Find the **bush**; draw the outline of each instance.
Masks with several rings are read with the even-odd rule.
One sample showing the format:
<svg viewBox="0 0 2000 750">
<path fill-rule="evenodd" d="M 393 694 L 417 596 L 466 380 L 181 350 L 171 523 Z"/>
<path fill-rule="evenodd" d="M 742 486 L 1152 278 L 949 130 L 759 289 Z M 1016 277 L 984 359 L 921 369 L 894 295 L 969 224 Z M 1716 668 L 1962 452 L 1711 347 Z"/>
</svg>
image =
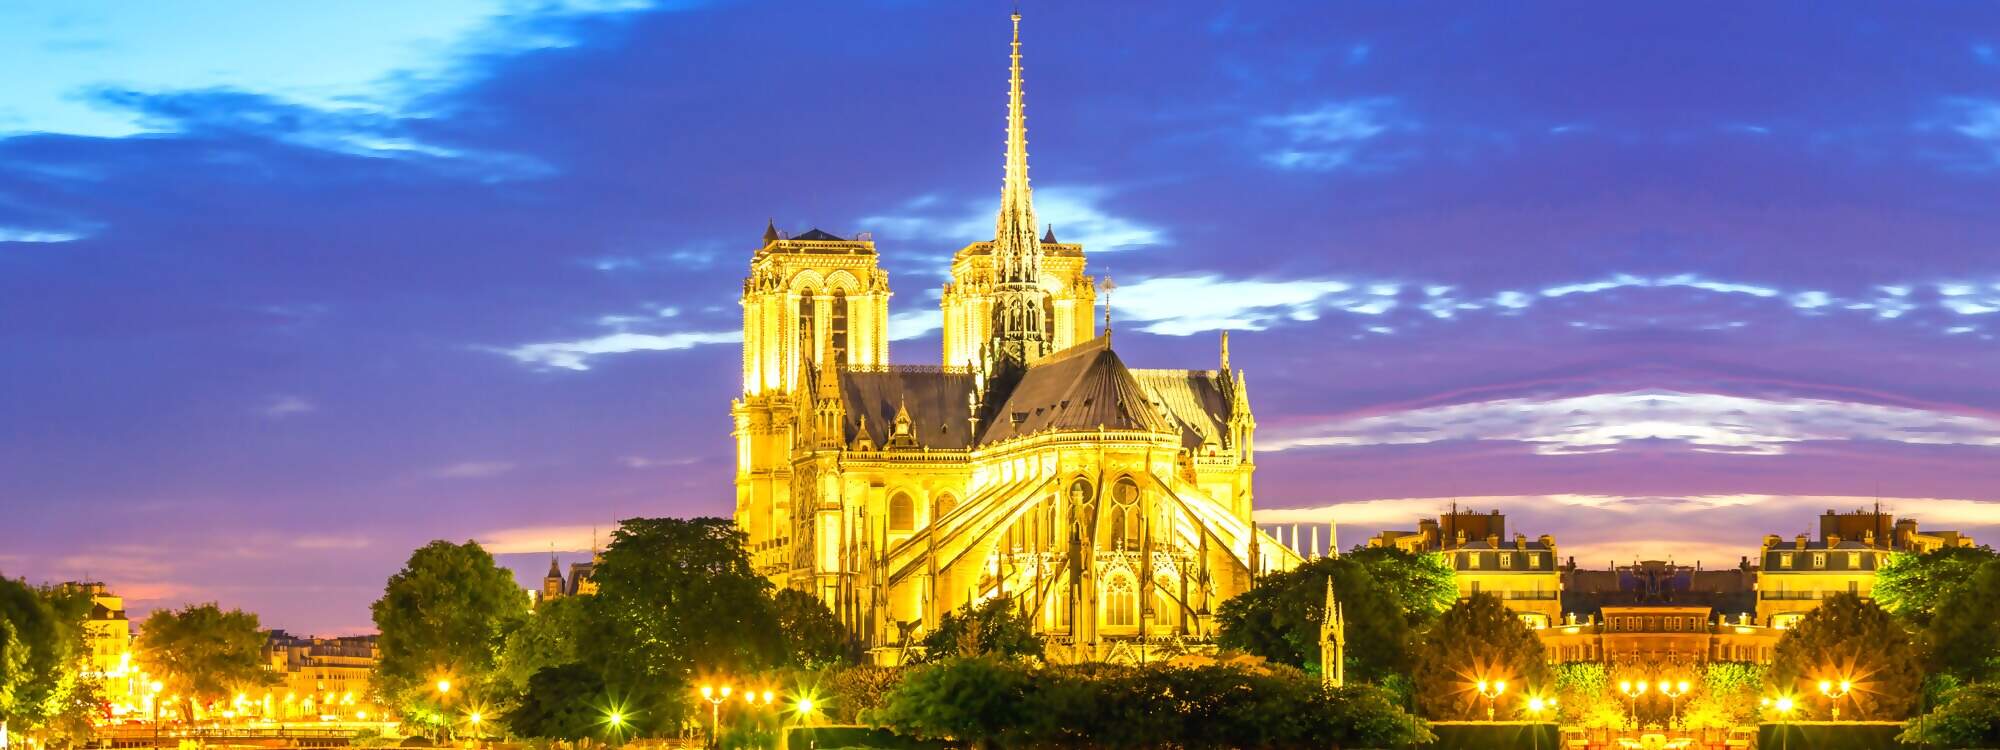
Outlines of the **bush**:
<svg viewBox="0 0 2000 750">
<path fill-rule="evenodd" d="M 1902 726 L 1891 722 L 1857 722 L 1843 721 L 1838 723 L 1828 722 L 1796 722 L 1785 724 L 1764 724 L 1759 727 L 1758 748 L 1798 748 L 1804 750 L 1880 750 L 1898 747 L 1897 735 Z"/>
<path fill-rule="evenodd" d="M 1949 748 L 1983 748 L 2000 747 L 2000 685 L 1975 685 L 1958 689 L 1948 701 L 1931 712 L 1907 723 L 1899 739 L 1910 744 L 1922 743 Z"/>
</svg>

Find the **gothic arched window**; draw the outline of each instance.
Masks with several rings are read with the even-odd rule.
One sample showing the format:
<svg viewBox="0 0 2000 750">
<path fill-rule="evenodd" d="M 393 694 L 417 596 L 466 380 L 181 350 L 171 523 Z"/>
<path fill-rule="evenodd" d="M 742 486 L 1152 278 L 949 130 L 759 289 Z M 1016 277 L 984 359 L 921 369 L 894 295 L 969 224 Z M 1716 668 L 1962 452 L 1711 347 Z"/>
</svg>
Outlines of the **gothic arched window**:
<svg viewBox="0 0 2000 750">
<path fill-rule="evenodd" d="M 800 298 L 799 311 L 798 345 L 802 360 L 815 358 L 815 295 L 808 291 L 803 291 Z"/>
<path fill-rule="evenodd" d="M 938 499 L 937 504 L 936 517 L 942 518 L 950 513 L 956 508 L 957 502 L 956 498 L 947 492 Z"/>
<path fill-rule="evenodd" d="M 1141 544 L 1139 489 L 1130 478 L 1121 478 L 1114 486 L 1111 494 L 1107 535 L 1105 540 L 1113 549 L 1137 550 Z"/>
<path fill-rule="evenodd" d="M 845 357 L 848 347 L 849 301 L 844 290 L 836 289 L 833 294 L 830 316 L 830 346 L 828 354 L 837 363 L 847 363 Z"/>
<path fill-rule="evenodd" d="M 888 514 L 889 530 L 894 531 L 911 531 L 914 527 L 914 506 L 910 496 L 899 491 L 890 500 L 888 506 Z"/>
<path fill-rule="evenodd" d="M 1134 580 L 1129 574 L 1121 572 L 1110 577 L 1105 586 L 1105 623 L 1107 627 L 1136 627 L 1138 616 L 1138 597 Z"/>
</svg>

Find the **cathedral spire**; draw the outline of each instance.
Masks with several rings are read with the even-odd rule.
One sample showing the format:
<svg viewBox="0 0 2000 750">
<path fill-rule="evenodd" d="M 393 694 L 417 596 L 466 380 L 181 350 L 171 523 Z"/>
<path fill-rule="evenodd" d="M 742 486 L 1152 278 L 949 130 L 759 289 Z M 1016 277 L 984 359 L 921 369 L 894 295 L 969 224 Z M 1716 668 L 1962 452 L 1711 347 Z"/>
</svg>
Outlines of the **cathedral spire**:
<svg viewBox="0 0 2000 750">
<path fill-rule="evenodd" d="M 1028 174 L 1027 147 L 1019 28 L 1021 17 L 1018 11 L 1012 15 L 1013 33 L 1010 49 L 1010 75 L 1005 172 L 1002 200 L 996 220 L 993 256 L 996 285 L 992 332 L 996 366 L 1023 366 L 1047 354 L 1052 340 L 1046 292 L 1040 287 L 1042 248 L 1037 234 Z"/>
</svg>

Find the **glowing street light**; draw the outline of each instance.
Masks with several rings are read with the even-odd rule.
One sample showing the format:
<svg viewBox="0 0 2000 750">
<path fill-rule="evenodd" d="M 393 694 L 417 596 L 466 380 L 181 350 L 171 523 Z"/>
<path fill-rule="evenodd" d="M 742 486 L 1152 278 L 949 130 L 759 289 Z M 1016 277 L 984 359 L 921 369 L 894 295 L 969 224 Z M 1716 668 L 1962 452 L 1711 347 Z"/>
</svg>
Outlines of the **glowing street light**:
<svg viewBox="0 0 2000 750">
<path fill-rule="evenodd" d="M 1817 685 L 1821 694 L 1829 699 L 1832 720 L 1838 722 L 1840 714 L 1840 700 L 1848 695 L 1851 689 L 1851 683 L 1846 680 L 1840 680 L 1837 684 L 1831 681 L 1823 680 Z"/>
<path fill-rule="evenodd" d="M 1677 722 L 1677 699 L 1685 695 L 1690 690 L 1690 683 L 1684 680 L 1674 683 L 1670 683 L 1664 679 L 1658 683 L 1659 692 L 1670 698 L 1670 727 Z"/>
<path fill-rule="evenodd" d="M 1794 701 L 1788 696 L 1780 696 L 1775 701 L 1774 706 L 1781 716 L 1780 727 L 1784 738 L 1781 742 L 1781 750 L 1788 750 L 1789 736 L 1788 719 L 1795 706 Z"/>
<path fill-rule="evenodd" d="M 1498 697 L 1505 693 L 1507 685 L 1506 681 L 1502 680 L 1490 683 L 1485 680 L 1479 680 L 1475 685 L 1478 694 L 1488 702 L 1487 719 L 1490 722 L 1494 721 L 1496 711 L 1495 706 Z"/>
<path fill-rule="evenodd" d="M 448 679 L 439 679 L 434 686 L 439 694 L 448 694 L 452 687 L 452 682 Z"/>
<path fill-rule="evenodd" d="M 731 686 L 724 685 L 717 689 L 709 685 L 705 684 L 700 687 L 700 693 L 703 698 L 711 703 L 711 729 L 709 741 L 710 746 L 715 746 L 718 734 L 719 714 L 719 706 L 728 699 L 732 691 Z"/>
<path fill-rule="evenodd" d="M 1546 709 L 1554 709 L 1557 705 L 1557 701 L 1552 698 L 1546 700 L 1540 696 L 1531 696 L 1527 702 L 1527 708 L 1531 717 L 1538 723 L 1541 712 Z M 1540 727 L 1530 725 L 1529 729 L 1533 738 L 1532 743 L 1534 750 L 1539 750 Z"/>
<path fill-rule="evenodd" d="M 1627 696 L 1630 707 L 1630 714 L 1633 727 L 1637 727 L 1636 701 L 1638 697 L 1643 696 L 1648 691 L 1648 684 L 1643 680 L 1635 683 L 1629 680 L 1620 681 L 1620 691 Z"/>
</svg>

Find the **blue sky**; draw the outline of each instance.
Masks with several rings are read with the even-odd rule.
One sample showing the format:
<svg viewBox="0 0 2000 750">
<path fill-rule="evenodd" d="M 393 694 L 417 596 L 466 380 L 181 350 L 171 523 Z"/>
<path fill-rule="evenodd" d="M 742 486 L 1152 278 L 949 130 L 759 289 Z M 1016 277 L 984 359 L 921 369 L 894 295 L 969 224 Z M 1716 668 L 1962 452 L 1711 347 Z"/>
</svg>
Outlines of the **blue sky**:
<svg viewBox="0 0 2000 750">
<path fill-rule="evenodd" d="M 0 571 L 37 580 L 104 577 L 145 607 L 216 598 L 298 632 L 366 629 L 366 604 L 411 548 L 431 538 L 480 538 L 528 572 L 550 544 L 572 554 L 619 516 L 727 513 L 739 281 L 767 217 L 789 230 L 874 231 L 895 289 L 895 362 L 935 362 L 937 292 L 951 251 L 990 232 L 1000 176 L 1006 3 L 456 2 L 339 5 L 26 3 L 0 9 L 0 261 L 0 509 L 35 534 L 0 548 Z M 1032 159 L 1040 215 L 1114 279 L 1120 350 L 1135 366 L 1212 366 L 1221 329 L 1250 377 L 1260 425 L 1259 505 L 1272 521 L 1340 519 L 1348 542 L 1453 501 L 1503 507 L 1584 560 L 1672 554 L 1727 562 L 1828 508 L 1883 501 L 1933 527 L 2000 531 L 2000 355 L 2000 64 L 1995 11 L 1978 5 L 1826 5 L 1026 3 L 1023 12 Z"/>
</svg>

